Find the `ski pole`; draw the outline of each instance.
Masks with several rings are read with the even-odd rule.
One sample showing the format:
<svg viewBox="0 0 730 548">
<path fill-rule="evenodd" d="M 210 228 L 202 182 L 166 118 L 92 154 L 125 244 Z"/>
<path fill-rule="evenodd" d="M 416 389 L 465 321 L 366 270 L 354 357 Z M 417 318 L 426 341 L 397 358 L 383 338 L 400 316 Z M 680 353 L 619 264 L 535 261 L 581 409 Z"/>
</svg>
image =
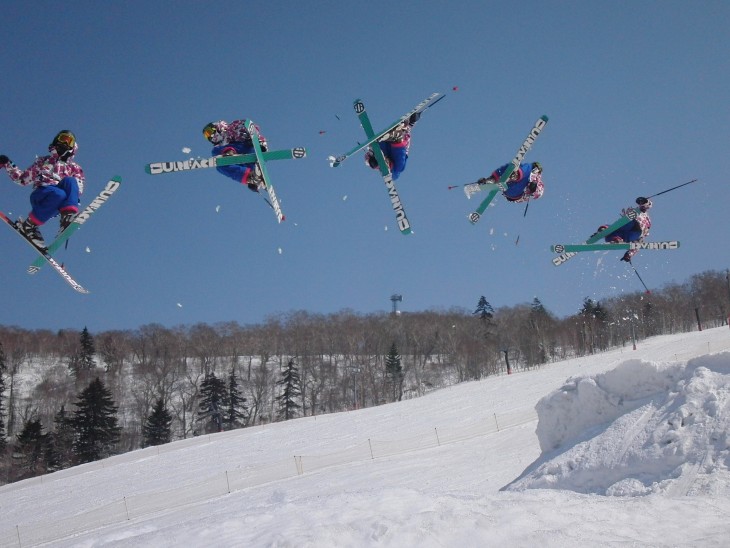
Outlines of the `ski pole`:
<svg viewBox="0 0 730 548">
<path fill-rule="evenodd" d="M 466 186 L 478 183 L 478 181 L 474 181 L 476 182 L 456 185 L 450 185 L 447 187 L 449 191 L 450 190 Z"/>
<path fill-rule="evenodd" d="M 687 182 L 668 189 L 647 197 L 648 198 L 650 198 L 661 195 L 684 186 L 688 185 L 697 181 L 699 179 L 694 179 L 692 180 Z"/>
<path fill-rule="evenodd" d="M 645 289 L 647 294 L 651 294 L 651 292 L 644 282 L 640 275 L 639 275 L 638 271 L 635 267 L 631 261 L 629 261 L 629 265 L 630 264 L 639 280 Z"/>
<path fill-rule="evenodd" d="M 527 200 L 525 209 L 523 213 L 523 218 L 525 218 L 529 207 L 530 201 L 528 196 L 528 200 Z M 520 238 L 520 236 L 519 233 L 515 242 L 515 245 L 518 245 Z"/>
</svg>

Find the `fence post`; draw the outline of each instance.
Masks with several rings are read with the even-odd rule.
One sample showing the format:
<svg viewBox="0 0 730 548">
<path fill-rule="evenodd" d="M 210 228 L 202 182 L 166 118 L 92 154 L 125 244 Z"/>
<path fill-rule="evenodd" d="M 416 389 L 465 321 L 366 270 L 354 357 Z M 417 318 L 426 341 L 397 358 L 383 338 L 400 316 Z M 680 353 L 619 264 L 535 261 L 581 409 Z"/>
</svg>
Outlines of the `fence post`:
<svg viewBox="0 0 730 548">
<path fill-rule="evenodd" d="M 294 456 L 295 464 L 297 471 L 298 476 L 303 474 L 302 457 L 303 456 Z"/>
</svg>

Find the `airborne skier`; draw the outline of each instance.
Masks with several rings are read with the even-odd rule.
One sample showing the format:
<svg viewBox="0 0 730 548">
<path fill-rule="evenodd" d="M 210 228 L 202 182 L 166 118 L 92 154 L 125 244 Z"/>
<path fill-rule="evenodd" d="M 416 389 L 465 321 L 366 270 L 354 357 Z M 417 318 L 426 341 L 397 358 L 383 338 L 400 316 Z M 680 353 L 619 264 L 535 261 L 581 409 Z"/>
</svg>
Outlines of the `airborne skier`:
<svg viewBox="0 0 730 548">
<path fill-rule="evenodd" d="M 604 236 L 604 240 L 608 243 L 639 242 L 643 242 L 648 235 L 651 227 L 651 220 L 648 214 L 648 210 L 653 206 L 652 202 L 648 198 L 642 197 L 637 197 L 636 202 L 639 212 L 634 220 L 625 224 L 616 230 Z M 624 254 L 620 260 L 631 263 L 631 258 L 638 252 L 638 249 L 630 249 Z M 597 233 L 608 228 L 608 225 L 602 225 L 598 228 Z"/>
<path fill-rule="evenodd" d="M 521 202 L 538 199 L 544 194 L 544 185 L 541 177 L 542 171 L 542 165 L 538 162 L 520 164 L 519 168 L 514 170 L 508 179 L 506 184 L 507 188 L 501 192 L 508 201 L 515 202 Z M 511 164 L 505 164 L 497 169 L 487 178 L 481 178 L 476 182 L 480 185 L 484 185 L 489 183 L 493 184 L 500 180 L 505 171 Z M 475 189 L 470 186 L 466 191 L 468 197 Z"/>
<path fill-rule="evenodd" d="M 393 180 L 397 180 L 406 167 L 411 139 L 411 129 L 420 118 L 420 112 L 414 112 L 408 119 L 392 129 L 385 135 L 381 139 L 378 143 L 388 164 L 391 174 Z M 377 170 L 380 168 L 371 147 L 365 154 L 365 163 L 372 169 Z"/>
<path fill-rule="evenodd" d="M 211 153 L 215 156 L 227 156 L 253 153 L 254 149 L 251 136 L 246 126 L 245 120 L 235 120 L 230 123 L 220 120 L 206 125 L 202 131 L 205 138 L 214 145 Z M 257 163 L 248 163 L 248 164 L 217 166 L 216 171 L 236 181 L 247 185 L 250 190 L 258 192 L 259 188 L 265 187 L 265 182 Z M 268 151 L 267 140 L 259 133 L 259 141 L 262 151 Z"/>
<path fill-rule="evenodd" d="M 30 198 L 32 209 L 25 220 L 18 219 L 15 224 L 19 232 L 40 250 L 45 250 L 47 246 L 38 228 L 60 212 L 60 230 L 62 231 L 71 223 L 78 212 L 79 198 L 83 192 L 85 178 L 82 168 L 72 160 L 78 149 L 74 134 L 67 130 L 62 130 L 54 138 L 48 148 L 50 155 L 38 157 L 32 165 L 24 171 L 19 168 L 5 155 L 0 155 L 0 168 L 4 167 L 12 180 L 22 186 L 33 185 L 34 189 L 31 193 Z"/>
</svg>

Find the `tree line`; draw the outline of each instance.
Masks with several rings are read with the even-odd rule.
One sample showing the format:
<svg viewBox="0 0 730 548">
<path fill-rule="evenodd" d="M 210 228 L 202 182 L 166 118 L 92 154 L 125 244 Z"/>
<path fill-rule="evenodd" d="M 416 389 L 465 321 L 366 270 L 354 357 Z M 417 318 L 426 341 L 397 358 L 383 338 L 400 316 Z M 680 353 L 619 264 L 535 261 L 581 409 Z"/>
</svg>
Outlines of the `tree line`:
<svg viewBox="0 0 730 548">
<path fill-rule="evenodd" d="M 372 406 L 418 396 L 438 388 L 491 375 L 509 373 L 625 345 L 650 336 L 677 333 L 727 324 L 730 283 L 726 273 L 710 271 L 695 275 L 683 284 L 669 284 L 652 294 L 632 293 L 598 302 L 587 297 L 576 314 L 560 319 L 547 310 L 536 296 L 532 302 L 494 310 L 486 296 L 479 296 L 473 310 L 457 308 L 398 314 L 360 314 L 348 310 L 326 315 L 297 311 L 270 317 L 261 324 L 242 326 L 234 322 L 213 325 L 199 324 L 169 328 L 152 323 L 130 331 L 104 331 L 93 335 L 89 330 L 30 330 L 0 325 L 0 482 L 14 481 L 143 447 L 204 434 L 282 420 Z"/>
</svg>

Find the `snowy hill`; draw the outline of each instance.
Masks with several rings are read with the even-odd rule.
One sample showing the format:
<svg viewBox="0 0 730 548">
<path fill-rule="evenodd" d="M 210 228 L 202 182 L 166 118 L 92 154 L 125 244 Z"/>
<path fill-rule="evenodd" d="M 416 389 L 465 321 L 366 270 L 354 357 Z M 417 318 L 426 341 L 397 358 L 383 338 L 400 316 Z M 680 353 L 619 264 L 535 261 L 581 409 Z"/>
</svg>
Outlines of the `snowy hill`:
<svg viewBox="0 0 730 548">
<path fill-rule="evenodd" d="M 659 493 L 671 495 L 730 495 L 730 351 L 719 354 L 694 358 L 686 364 L 667 365 L 632 359 L 603 374 L 569 380 L 563 387 L 541 400 L 537 406 L 539 417 L 537 433 L 543 455 L 521 478 L 510 485 L 508 489 L 549 488 L 604 495 L 632 496 Z"/>
<path fill-rule="evenodd" d="M 538 370 L 462 384 L 417 399 L 359 411 L 301 419 L 198 438 L 134 452 L 0 488 L 0 546 L 209 546 L 535 546 L 600 546 L 621 544 L 663 546 L 725 546 L 730 532 L 730 478 L 728 471 L 730 444 L 730 330 L 726 327 L 693 333 L 658 337 L 624 349 L 545 366 Z"/>
</svg>

